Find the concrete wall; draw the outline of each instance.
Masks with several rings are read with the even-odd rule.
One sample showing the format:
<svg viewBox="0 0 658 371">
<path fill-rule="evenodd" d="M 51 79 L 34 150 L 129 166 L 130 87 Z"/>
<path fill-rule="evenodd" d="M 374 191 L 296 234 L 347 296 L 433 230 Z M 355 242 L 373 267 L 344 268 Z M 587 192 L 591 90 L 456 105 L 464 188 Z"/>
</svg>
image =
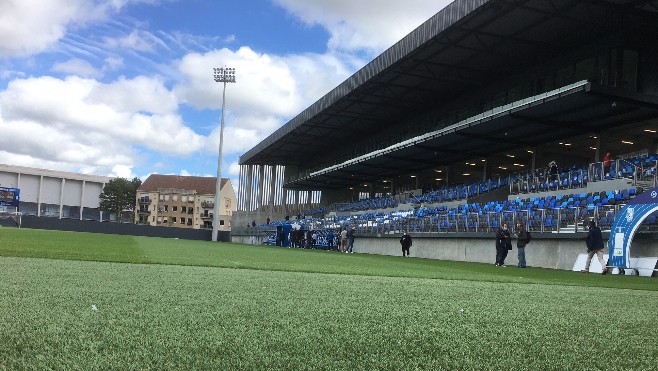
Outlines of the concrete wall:
<svg viewBox="0 0 658 371">
<path fill-rule="evenodd" d="M 411 256 L 421 258 L 488 263 L 494 264 L 495 259 L 495 240 L 490 236 L 475 238 L 442 237 L 444 238 L 415 236 L 411 250 Z M 579 254 L 586 252 L 585 241 L 584 243 L 585 234 L 575 234 L 568 236 L 540 236 L 533 232 L 533 240 L 526 248 L 526 258 L 528 266 L 567 270 L 571 270 Z M 401 249 L 399 243 L 399 238 L 357 238 L 354 247 L 356 252 L 373 254 L 401 256 Z M 632 256 L 658 256 L 658 238 L 654 235 L 636 235 L 631 252 Z M 514 243 L 514 248 L 510 251 L 506 260 L 506 265 L 516 266 L 518 262 L 517 251 Z"/>
<path fill-rule="evenodd" d="M 487 263 L 494 264 L 495 260 L 495 240 L 493 235 L 487 234 L 477 235 L 473 234 L 427 235 L 413 235 L 413 245 L 410 251 L 412 257 L 420 258 Z M 571 270 L 579 254 L 586 252 L 585 241 L 585 233 L 560 234 L 546 233 L 533 233 L 533 240 L 526 248 L 527 266 L 567 270 Z M 399 236 L 386 237 L 366 236 L 359 235 L 355 240 L 354 249 L 355 253 L 401 256 L 401 248 L 399 242 Z M 632 256 L 658 256 L 658 234 L 636 234 L 631 251 Z M 258 244 L 262 243 L 260 237 L 243 235 L 239 236 L 232 235 L 230 240 L 235 243 Z M 517 251 L 514 243 L 514 248 L 510 251 L 506 260 L 506 265 L 516 266 L 518 262 Z M 608 236 L 604 234 L 606 241 Z"/>
</svg>

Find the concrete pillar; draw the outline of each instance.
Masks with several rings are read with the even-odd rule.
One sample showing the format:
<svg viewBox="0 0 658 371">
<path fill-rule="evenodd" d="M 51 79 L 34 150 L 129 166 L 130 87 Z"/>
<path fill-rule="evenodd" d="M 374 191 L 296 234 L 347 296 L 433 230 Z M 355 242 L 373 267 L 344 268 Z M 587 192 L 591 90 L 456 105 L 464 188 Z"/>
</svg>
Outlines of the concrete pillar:
<svg viewBox="0 0 658 371">
<path fill-rule="evenodd" d="M 82 183 L 82 187 L 80 201 L 79 220 L 83 220 L 84 201 L 86 184 L 86 180 L 83 180 Z M 138 211 L 139 209 L 139 203 L 136 203 L 136 207 Z"/>
<path fill-rule="evenodd" d="M 247 211 L 251 211 L 253 206 L 252 188 L 253 184 L 253 168 L 252 164 L 247 166 L 246 183 L 246 200 L 245 198 L 246 203 L 245 208 Z"/>
<path fill-rule="evenodd" d="M 63 207 L 63 200 L 64 196 L 65 184 L 66 183 L 65 178 L 62 178 L 61 181 L 60 193 L 59 204 L 59 215 L 58 219 L 62 219 Z"/>
<path fill-rule="evenodd" d="M 40 176 L 39 187 L 37 203 L 37 216 L 40 217 L 41 215 L 41 205 L 42 199 L 43 179 L 43 175 Z"/>
<path fill-rule="evenodd" d="M 265 170 L 266 166 L 264 165 L 260 165 L 258 166 L 260 175 L 258 193 L 258 209 L 260 213 L 261 209 L 264 205 L 263 199 L 264 195 L 265 187 L 266 187 L 265 182 L 266 171 Z"/>
<path fill-rule="evenodd" d="M 268 218 L 269 216 L 272 220 L 272 216 L 274 212 L 275 194 L 277 189 L 276 190 L 276 185 L 277 167 L 275 166 L 271 166 L 270 169 L 270 175 L 271 175 L 269 180 L 270 182 L 269 187 L 270 185 L 270 192 L 268 206 L 268 214 Z"/>
</svg>

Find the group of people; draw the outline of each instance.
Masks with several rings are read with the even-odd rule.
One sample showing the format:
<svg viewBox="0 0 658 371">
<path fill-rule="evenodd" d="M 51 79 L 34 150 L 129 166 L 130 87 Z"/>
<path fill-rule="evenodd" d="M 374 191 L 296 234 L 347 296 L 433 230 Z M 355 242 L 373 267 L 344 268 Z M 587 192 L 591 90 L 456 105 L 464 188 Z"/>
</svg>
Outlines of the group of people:
<svg viewBox="0 0 658 371">
<path fill-rule="evenodd" d="M 530 240 L 530 233 L 525 228 L 523 222 L 518 222 L 514 231 L 510 231 L 507 223 L 504 223 L 501 228 L 497 231 L 496 238 L 496 257 L 495 266 L 505 266 L 505 261 L 509 250 L 512 250 L 512 238 L 516 237 L 516 245 L 518 253 L 518 268 L 526 268 L 526 262 L 525 249 Z M 604 243 L 601 231 L 594 221 L 589 221 L 588 226 L 589 230 L 586 238 L 587 256 L 585 267 L 581 272 L 588 273 L 593 256 L 596 255 L 602 268 L 602 274 L 606 275 L 607 271 L 606 264 L 603 257 Z"/>
<path fill-rule="evenodd" d="M 350 228 L 343 228 L 337 233 L 338 237 L 338 241 L 335 241 L 336 238 L 333 231 L 329 230 L 326 236 L 327 244 L 329 250 L 337 250 L 340 252 L 353 253 L 354 242 L 355 236 L 355 228 L 354 227 Z M 337 242 L 335 249 L 334 246 L 334 242 Z"/>
<path fill-rule="evenodd" d="M 317 243 L 318 236 L 316 231 L 310 230 L 304 231 L 302 228 L 297 230 L 292 230 L 290 233 L 290 247 L 295 248 L 315 248 Z"/>
<path fill-rule="evenodd" d="M 525 248 L 529 241 L 529 233 L 525 228 L 523 222 L 518 222 L 514 231 L 510 231 L 508 224 L 504 223 L 501 228 L 497 231 L 496 238 L 496 258 L 495 265 L 503 267 L 509 250 L 512 250 L 512 237 L 516 237 L 516 245 L 518 252 L 518 268 L 526 268 Z"/>
</svg>

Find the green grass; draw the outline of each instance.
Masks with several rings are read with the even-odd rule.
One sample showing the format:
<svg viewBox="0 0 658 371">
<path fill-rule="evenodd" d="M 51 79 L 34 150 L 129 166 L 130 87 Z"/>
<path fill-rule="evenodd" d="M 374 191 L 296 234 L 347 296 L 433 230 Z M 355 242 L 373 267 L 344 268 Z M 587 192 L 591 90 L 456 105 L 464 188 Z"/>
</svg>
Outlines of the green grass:
<svg viewBox="0 0 658 371">
<path fill-rule="evenodd" d="M 2 228 L 0 234 L 0 289 L 0 369 L 158 369 L 392 369 L 655 369 L 658 357 L 656 309 L 658 305 L 658 285 L 655 278 L 589 275 L 543 269 L 497 268 L 491 265 L 250 246 L 179 240 Z"/>
</svg>

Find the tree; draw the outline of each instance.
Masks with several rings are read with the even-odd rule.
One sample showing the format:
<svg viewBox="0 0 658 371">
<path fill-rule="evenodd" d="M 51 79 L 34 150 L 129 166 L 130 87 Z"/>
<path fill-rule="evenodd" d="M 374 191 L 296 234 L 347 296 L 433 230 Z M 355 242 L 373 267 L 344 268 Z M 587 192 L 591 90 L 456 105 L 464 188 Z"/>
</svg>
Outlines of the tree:
<svg viewBox="0 0 658 371">
<path fill-rule="evenodd" d="M 125 178 L 114 178 L 107 183 L 99 197 L 100 199 L 100 204 L 99 208 L 104 211 L 114 212 L 116 216 L 116 221 L 120 223 L 122 219 L 122 211 L 133 211 L 135 206 L 136 198 L 136 190 L 140 187 L 142 182 L 139 178 L 134 178 L 130 181 Z"/>
</svg>

